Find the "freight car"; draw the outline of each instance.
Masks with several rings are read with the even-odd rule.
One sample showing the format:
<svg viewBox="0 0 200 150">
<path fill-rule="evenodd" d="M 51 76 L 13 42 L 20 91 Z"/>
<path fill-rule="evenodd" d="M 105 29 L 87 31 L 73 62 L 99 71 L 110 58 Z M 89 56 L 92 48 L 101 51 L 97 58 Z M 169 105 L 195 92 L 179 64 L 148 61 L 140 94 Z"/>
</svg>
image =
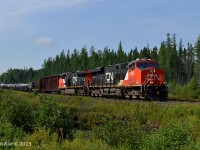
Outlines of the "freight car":
<svg viewBox="0 0 200 150">
<path fill-rule="evenodd" d="M 0 88 L 9 89 L 17 90 L 26 92 L 30 90 L 32 90 L 27 86 L 29 85 L 24 83 L 10 84 L 6 84 L 2 83 L 1 85 L 0 83 Z"/>
</svg>

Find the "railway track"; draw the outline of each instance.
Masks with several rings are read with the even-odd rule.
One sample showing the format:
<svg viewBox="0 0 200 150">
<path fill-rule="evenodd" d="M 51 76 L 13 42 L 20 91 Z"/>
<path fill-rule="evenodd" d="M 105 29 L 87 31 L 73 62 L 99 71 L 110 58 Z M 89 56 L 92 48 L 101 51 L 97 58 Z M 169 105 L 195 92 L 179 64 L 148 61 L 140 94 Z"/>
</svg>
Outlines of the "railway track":
<svg viewBox="0 0 200 150">
<path fill-rule="evenodd" d="M 171 99 L 167 99 L 166 102 L 170 102 L 183 103 L 199 103 L 200 105 L 200 101 L 198 100 L 183 100 Z"/>
<path fill-rule="evenodd" d="M 179 100 L 175 99 L 159 100 L 153 100 L 137 99 L 129 99 L 127 98 L 123 99 L 125 98 L 121 98 L 105 97 L 93 97 L 94 100 L 100 99 L 98 100 L 113 101 L 123 101 L 123 100 L 131 102 L 150 102 L 165 103 L 187 103 L 200 104 L 200 101 L 198 100 L 188 100 L 190 99 L 186 100 Z"/>
</svg>

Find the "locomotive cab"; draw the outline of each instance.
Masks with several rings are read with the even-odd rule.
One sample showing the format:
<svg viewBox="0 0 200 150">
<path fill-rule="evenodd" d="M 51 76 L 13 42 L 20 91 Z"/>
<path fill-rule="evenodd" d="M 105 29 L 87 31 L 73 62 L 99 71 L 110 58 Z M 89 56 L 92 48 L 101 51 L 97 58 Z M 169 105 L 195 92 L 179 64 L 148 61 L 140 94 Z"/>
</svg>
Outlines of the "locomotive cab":
<svg viewBox="0 0 200 150">
<path fill-rule="evenodd" d="M 165 84 L 164 79 L 164 73 L 159 67 L 159 65 L 157 61 L 154 61 L 150 59 L 143 59 L 141 60 L 137 62 L 136 61 L 136 66 L 140 71 L 141 69 L 141 84 L 145 86 L 148 86 L 152 85 L 157 86 L 155 85 L 159 86 Z"/>
</svg>

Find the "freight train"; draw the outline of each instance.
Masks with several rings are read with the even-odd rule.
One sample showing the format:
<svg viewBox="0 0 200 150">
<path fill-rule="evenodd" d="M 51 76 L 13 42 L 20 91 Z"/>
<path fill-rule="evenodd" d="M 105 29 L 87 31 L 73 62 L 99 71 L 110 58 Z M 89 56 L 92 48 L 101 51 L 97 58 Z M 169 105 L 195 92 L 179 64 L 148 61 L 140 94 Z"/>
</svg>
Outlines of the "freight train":
<svg viewBox="0 0 200 150">
<path fill-rule="evenodd" d="M 39 92 L 44 93 L 53 93 L 51 92 L 67 95 L 81 95 L 97 97 L 117 97 L 133 99 L 145 99 L 162 100 L 166 100 L 168 95 L 167 88 L 165 83 L 164 72 L 159 66 L 158 62 L 154 60 L 148 59 L 138 59 L 133 61 L 111 65 L 104 67 L 98 67 L 93 69 L 81 71 L 72 72 L 68 72 L 52 76 L 47 76 L 42 78 L 37 82 L 32 82 L 28 84 L 21 84 L 17 86 L 16 84 L 0 84 L 0 87 L 4 87 L 27 91 L 30 91 L 34 88 L 38 88 Z"/>
</svg>

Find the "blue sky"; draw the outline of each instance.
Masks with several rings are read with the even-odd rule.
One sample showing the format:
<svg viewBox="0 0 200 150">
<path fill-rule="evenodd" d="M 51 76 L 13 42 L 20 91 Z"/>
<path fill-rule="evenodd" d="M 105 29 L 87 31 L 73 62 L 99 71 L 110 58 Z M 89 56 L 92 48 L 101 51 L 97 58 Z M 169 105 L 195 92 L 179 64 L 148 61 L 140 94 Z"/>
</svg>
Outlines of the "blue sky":
<svg viewBox="0 0 200 150">
<path fill-rule="evenodd" d="M 166 39 L 166 33 L 176 34 L 177 44 L 181 37 L 186 48 L 187 42 L 194 44 L 200 32 L 200 21 L 199 17 L 200 13 L 200 0 L 124 0 L 20 0 L 16 1 L 6 0 L 1 0 L 0 11 L 0 73 L 7 71 L 8 68 L 16 68 L 33 67 L 35 70 L 40 68 L 45 58 L 54 57 L 64 49 L 67 53 L 68 48 L 72 52 L 76 48 L 80 51 L 82 47 L 86 46 L 89 50 L 90 46 L 94 46 L 96 50 L 102 49 L 107 46 L 116 51 L 120 40 L 125 51 L 129 52 L 131 48 L 138 47 L 139 50 L 148 44 L 152 48 L 155 46 L 160 47 L 160 42 Z"/>
</svg>

